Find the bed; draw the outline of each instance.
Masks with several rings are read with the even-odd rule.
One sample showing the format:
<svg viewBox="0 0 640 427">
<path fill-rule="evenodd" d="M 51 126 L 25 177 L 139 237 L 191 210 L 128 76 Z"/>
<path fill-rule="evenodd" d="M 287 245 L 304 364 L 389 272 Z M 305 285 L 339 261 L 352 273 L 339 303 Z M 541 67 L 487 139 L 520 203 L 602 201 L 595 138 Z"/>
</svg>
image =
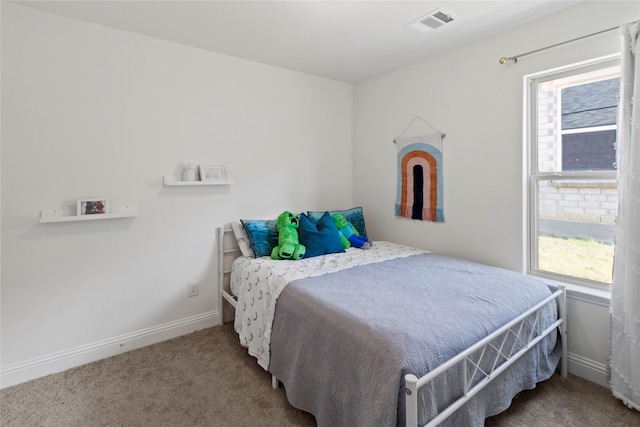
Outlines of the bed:
<svg viewBox="0 0 640 427">
<path fill-rule="evenodd" d="M 234 306 L 234 326 L 240 342 L 265 370 L 272 374 L 274 387 L 281 382 L 292 405 L 313 414 L 319 426 L 415 426 L 420 425 L 483 426 L 485 418 L 506 410 L 515 395 L 550 377 L 559 364 L 561 375 L 566 376 L 566 331 L 564 319 L 566 296 L 564 288 L 553 288 L 530 276 L 389 242 L 376 242 L 370 250 L 350 248 L 345 251 L 294 261 L 272 260 L 267 256 L 243 256 L 238 247 L 247 242 L 235 238 L 230 225 L 218 229 L 220 319 L 223 312 L 223 300 Z"/>
</svg>

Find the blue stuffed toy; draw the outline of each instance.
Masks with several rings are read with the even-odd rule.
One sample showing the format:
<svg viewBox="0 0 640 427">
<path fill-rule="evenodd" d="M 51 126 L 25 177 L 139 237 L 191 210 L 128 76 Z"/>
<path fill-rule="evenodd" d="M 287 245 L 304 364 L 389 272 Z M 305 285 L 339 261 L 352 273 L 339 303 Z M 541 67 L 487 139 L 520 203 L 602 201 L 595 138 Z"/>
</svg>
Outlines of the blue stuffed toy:
<svg viewBox="0 0 640 427">
<path fill-rule="evenodd" d="M 372 245 L 372 241 L 366 237 L 360 235 L 356 228 L 341 214 L 337 213 L 331 214 L 331 216 L 339 231 L 342 242 L 345 249 L 352 246 L 363 249 L 369 249 Z"/>
</svg>

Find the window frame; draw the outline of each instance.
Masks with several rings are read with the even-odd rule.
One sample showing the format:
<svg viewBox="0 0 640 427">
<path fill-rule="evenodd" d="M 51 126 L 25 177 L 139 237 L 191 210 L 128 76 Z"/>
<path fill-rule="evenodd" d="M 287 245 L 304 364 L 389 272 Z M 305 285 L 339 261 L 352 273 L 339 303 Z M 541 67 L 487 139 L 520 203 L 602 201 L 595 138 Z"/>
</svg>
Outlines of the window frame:
<svg viewBox="0 0 640 427">
<path fill-rule="evenodd" d="M 539 205 L 539 182 L 548 180 L 561 181 L 573 181 L 577 180 L 588 181 L 612 180 L 617 181 L 617 170 L 605 171 L 561 171 L 543 172 L 538 170 L 538 131 L 537 127 L 538 119 L 538 84 L 549 81 L 620 65 L 620 54 L 616 54 L 524 76 L 525 108 L 525 136 L 524 140 L 525 148 L 525 181 L 526 241 L 526 265 L 527 273 L 545 278 L 592 288 L 609 291 L 612 285 L 605 283 L 546 271 L 538 269 Z M 555 135 L 559 139 L 557 148 L 561 151 L 562 129 Z"/>
</svg>

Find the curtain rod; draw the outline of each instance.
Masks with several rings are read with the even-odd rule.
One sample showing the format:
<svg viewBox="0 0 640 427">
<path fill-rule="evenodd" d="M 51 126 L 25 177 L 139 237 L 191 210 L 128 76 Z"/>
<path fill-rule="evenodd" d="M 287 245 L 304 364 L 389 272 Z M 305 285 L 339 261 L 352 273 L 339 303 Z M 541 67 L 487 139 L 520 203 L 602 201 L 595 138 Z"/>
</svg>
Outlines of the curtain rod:
<svg viewBox="0 0 640 427">
<path fill-rule="evenodd" d="M 545 50 L 560 46 L 566 44 L 583 39 L 587 38 L 607 32 L 615 30 L 619 28 L 619 26 L 615 26 L 610 28 L 593 33 L 572 39 L 541 48 L 524 53 L 516 55 L 509 57 L 502 57 L 498 60 L 500 64 L 505 64 L 511 61 L 517 62 L 518 58 L 522 57 Z"/>
</svg>

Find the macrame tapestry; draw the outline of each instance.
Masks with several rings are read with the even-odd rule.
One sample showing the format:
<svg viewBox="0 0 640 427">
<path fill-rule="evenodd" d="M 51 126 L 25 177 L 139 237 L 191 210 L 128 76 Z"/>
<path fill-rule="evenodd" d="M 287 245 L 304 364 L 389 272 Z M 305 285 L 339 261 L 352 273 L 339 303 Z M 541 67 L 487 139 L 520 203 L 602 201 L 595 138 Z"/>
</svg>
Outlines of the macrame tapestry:
<svg viewBox="0 0 640 427">
<path fill-rule="evenodd" d="M 398 170 L 397 197 L 395 207 L 396 216 L 432 222 L 444 222 L 443 201 L 442 158 L 442 136 L 438 134 L 425 136 L 395 139 L 398 146 Z"/>
</svg>

